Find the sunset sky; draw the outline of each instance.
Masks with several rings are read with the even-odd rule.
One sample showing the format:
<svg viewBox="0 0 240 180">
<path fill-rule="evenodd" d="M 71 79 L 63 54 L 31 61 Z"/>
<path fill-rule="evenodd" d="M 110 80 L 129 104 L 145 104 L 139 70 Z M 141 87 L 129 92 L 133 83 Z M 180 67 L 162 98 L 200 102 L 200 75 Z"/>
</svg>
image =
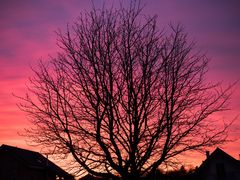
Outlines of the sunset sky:
<svg viewBox="0 0 240 180">
<path fill-rule="evenodd" d="M 26 90 L 26 85 L 31 74 L 31 66 L 34 66 L 39 59 L 43 59 L 47 60 L 49 55 L 54 56 L 57 51 L 55 31 L 58 29 L 65 30 L 68 23 L 71 24 L 78 15 L 91 9 L 92 5 L 91 0 L 0 0 L 0 144 L 6 144 L 35 150 L 25 142 L 27 138 L 17 135 L 22 133 L 24 128 L 31 126 L 25 114 L 18 109 L 17 104 L 19 100 L 13 95 L 22 96 Z M 158 15 L 158 24 L 160 29 L 167 27 L 169 23 L 178 24 L 182 24 L 190 39 L 196 42 L 198 50 L 206 54 L 211 60 L 209 66 L 208 80 L 214 82 L 221 81 L 226 86 L 240 79 L 240 0 L 200 0 L 196 1 L 190 0 L 141 0 L 145 5 L 144 14 Z M 233 125 L 229 134 L 229 138 L 236 141 L 221 146 L 225 151 L 237 159 L 240 152 L 240 116 L 238 117 Z M 228 121 L 240 115 L 240 81 L 236 85 L 229 106 L 230 110 L 217 116 L 219 121 Z M 104 1 L 107 5 L 117 5 L 118 0 L 92 0 L 93 4 L 98 8 L 102 7 Z M 189 155 L 194 163 L 200 163 L 203 159 L 203 155 L 199 154 L 199 158 Z"/>
</svg>

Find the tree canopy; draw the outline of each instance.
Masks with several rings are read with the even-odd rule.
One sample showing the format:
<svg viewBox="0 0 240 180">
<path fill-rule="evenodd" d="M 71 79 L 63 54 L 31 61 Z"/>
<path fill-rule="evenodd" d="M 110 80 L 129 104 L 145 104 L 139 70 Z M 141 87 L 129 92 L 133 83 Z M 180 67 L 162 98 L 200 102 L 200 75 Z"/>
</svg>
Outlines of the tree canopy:
<svg viewBox="0 0 240 180">
<path fill-rule="evenodd" d="M 211 84 L 206 81 L 206 76 L 209 60 L 205 55 L 197 52 L 193 43 L 189 41 L 186 34 L 181 26 L 170 26 L 169 31 L 163 31 L 157 26 L 156 17 L 150 17 L 143 15 L 141 5 L 132 1 L 130 8 L 108 9 L 104 8 L 100 10 L 94 9 L 88 13 L 82 15 L 63 32 L 58 30 L 58 45 L 60 50 L 57 56 L 52 58 L 47 62 L 41 62 L 34 70 L 34 75 L 30 80 L 26 96 L 22 98 L 21 109 L 27 112 L 33 124 L 33 128 L 27 132 L 29 137 L 35 142 L 46 147 L 52 147 L 57 154 L 71 154 L 75 162 L 79 165 L 79 169 L 83 169 L 94 176 L 105 177 L 121 177 L 125 179 L 137 179 L 152 173 L 160 166 L 172 163 L 175 156 L 187 151 L 198 150 L 224 142 L 226 137 L 226 125 L 219 129 L 209 117 L 215 113 L 226 109 L 226 103 L 229 97 L 229 89 L 223 89 L 217 84 Z"/>
</svg>

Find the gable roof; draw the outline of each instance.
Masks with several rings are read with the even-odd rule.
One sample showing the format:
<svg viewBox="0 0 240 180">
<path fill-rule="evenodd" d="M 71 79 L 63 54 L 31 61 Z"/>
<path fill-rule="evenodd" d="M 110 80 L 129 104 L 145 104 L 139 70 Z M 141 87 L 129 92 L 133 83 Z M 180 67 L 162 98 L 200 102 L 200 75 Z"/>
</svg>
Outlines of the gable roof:
<svg viewBox="0 0 240 180">
<path fill-rule="evenodd" d="M 3 144 L 0 148 L 0 153 L 6 153 L 10 155 L 15 159 L 26 165 L 28 167 L 32 169 L 46 170 L 51 172 L 62 177 L 73 177 L 73 176 L 69 174 L 62 169 L 46 158 L 41 154 L 37 152 L 24 149 Z"/>
<path fill-rule="evenodd" d="M 213 161 L 217 159 L 225 160 L 239 167 L 240 170 L 240 161 L 237 160 L 225 152 L 221 149 L 220 148 L 216 148 L 209 156 L 200 166 L 197 171 L 201 171 L 206 168 L 207 168 L 208 165 Z"/>
<path fill-rule="evenodd" d="M 240 162 L 225 152 L 221 149 L 220 148 L 216 148 L 214 152 L 208 157 L 206 161 L 208 161 L 215 158 L 219 158 L 220 157 L 228 160 L 235 163 L 240 163 Z"/>
</svg>

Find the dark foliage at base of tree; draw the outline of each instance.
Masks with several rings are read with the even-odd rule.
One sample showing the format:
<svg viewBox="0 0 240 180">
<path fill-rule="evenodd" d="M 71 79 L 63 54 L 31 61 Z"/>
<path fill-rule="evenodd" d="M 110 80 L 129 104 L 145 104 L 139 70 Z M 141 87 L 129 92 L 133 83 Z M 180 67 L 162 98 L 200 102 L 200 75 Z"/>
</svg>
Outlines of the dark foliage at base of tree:
<svg viewBox="0 0 240 180">
<path fill-rule="evenodd" d="M 170 171 L 164 172 L 159 169 L 158 169 L 154 172 L 152 174 L 148 174 L 148 176 L 146 177 L 139 178 L 139 180 L 192 180 L 196 179 L 195 170 L 195 169 L 186 170 L 183 165 L 180 169 L 178 169 Z M 89 175 L 87 175 L 79 179 L 82 180 L 121 180 L 121 178 L 112 178 L 114 179 L 108 178 L 100 178 Z"/>
</svg>

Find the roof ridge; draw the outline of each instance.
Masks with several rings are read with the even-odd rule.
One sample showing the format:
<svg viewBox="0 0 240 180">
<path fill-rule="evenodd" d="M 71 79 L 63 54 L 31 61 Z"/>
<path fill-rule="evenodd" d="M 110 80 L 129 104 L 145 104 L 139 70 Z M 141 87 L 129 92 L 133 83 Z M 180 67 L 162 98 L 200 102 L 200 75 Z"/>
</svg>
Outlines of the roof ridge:
<svg viewBox="0 0 240 180">
<path fill-rule="evenodd" d="M 212 155 L 215 151 L 215 153 L 218 152 L 222 153 L 230 158 L 235 160 L 238 161 L 238 160 L 226 152 L 222 149 L 218 147 L 211 153 Z"/>
<path fill-rule="evenodd" d="M 3 147 L 12 148 L 21 150 L 26 151 L 33 152 L 31 153 L 36 153 L 42 155 L 42 154 L 36 151 L 31 150 L 22 148 L 21 147 L 13 146 L 5 144 L 2 144 L 0 147 L 0 148 Z"/>
<path fill-rule="evenodd" d="M 11 153 L 13 153 L 14 157 L 22 161 L 28 166 L 38 168 L 43 168 L 54 169 L 59 172 L 70 175 L 70 174 L 57 165 L 47 158 L 42 154 L 38 152 L 31 150 L 21 148 L 8 145 L 4 144 L 3 143 L 0 147 L 0 150 L 5 150 Z M 49 165 L 45 166 L 44 165 L 45 163 Z"/>
</svg>

